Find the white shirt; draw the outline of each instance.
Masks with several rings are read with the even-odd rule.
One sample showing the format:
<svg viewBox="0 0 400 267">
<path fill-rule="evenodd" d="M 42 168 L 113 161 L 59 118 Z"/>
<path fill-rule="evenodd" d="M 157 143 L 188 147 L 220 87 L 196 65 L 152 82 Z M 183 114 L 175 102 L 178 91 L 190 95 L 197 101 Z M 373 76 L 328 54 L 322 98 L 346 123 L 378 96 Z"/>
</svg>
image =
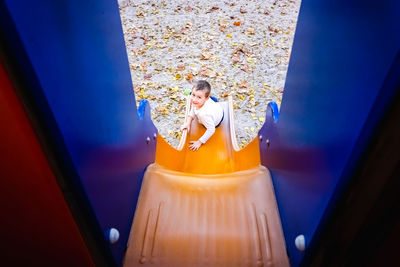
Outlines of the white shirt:
<svg viewBox="0 0 400 267">
<path fill-rule="evenodd" d="M 223 117 L 223 110 L 221 106 L 210 98 L 209 98 L 200 109 L 195 108 L 197 107 L 192 106 L 189 115 L 193 118 L 197 116 L 198 121 L 205 126 L 207 130 L 199 140 L 203 144 L 214 134 L 216 125 L 220 123 Z"/>
</svg>

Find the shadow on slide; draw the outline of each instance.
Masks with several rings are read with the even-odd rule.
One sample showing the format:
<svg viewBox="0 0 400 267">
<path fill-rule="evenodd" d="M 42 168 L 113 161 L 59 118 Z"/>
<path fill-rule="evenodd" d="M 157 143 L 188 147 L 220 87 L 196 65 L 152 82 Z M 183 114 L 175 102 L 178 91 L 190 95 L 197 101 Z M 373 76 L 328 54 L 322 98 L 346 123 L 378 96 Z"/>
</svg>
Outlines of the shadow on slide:
<svg viewBox="0 0 400 267">
<path fill-rule="evenodd" d="M 232 99 L 230 96 L 227 102 L 219 102 L 224 110 L 224 119 L 211 138 L 196 153 L 188 149 L 189 140 L 197 140 L 206 129 L 195 120 L 193 120 L 190 133 L 183 133 L 178 149 L 171 147 L 162 137 L 158 135 L 155 162 L 148 167 L 144 177 L 124 260 L 124 267 L 145 265 L 164 266 L 289 266 L 279 214 L 269 171 L 261 165 L 257 138 L 240 151 L 236 141 L 234 125 Z M 187 117 L 191 105 L 188 99 L 186 113 Z"/>
</svg>

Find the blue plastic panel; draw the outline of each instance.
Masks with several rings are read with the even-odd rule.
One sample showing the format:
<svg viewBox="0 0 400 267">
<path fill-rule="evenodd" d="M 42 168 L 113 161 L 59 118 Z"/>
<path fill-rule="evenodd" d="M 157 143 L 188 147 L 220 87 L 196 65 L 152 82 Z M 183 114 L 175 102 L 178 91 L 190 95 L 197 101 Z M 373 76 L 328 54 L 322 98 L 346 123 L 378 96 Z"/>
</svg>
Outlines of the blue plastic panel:
<svg viewBox="0 0 400 267">
<path fill-rule="evenodd" d="M 279 118 L 276 124 L 272 116 L 272 108 L 268 107 L 266 123 L 259 133 L 263 136 L 261 147 L 262 163 L 271 170 L 288 249 L 293 266 L 298 266 L 303 254 L 295 248 L 294 241 L 297 235 L 304 234 L 308 243 L 312 239 L 337 183 L 342 174 L 365 123 L 400 47 L 400 2 L 395 0 L 382 2 L 359 0 L 303 0 L 301 7 Z"/>
<path fill-rule="evenodd" d="M 155 143 L 153 136 L 156 130 L 147 111 L 143 120 L 139 120 L 137 113 L 117 1 L 96 0 L 92 1 L 11 0 L 6 3 L 36 75 L 62 135 L 75 167 L 78 172 L 100 224 L 104 230 L 113 227 L 120 231 L 120 241 L 111 247 L 116 261 L 121 264 L 128 238 L 144 169 L 149 163 L 154 161 Z M 146 142 L 146 137 L 150 137 L 150 143 Z"/>
</svg>

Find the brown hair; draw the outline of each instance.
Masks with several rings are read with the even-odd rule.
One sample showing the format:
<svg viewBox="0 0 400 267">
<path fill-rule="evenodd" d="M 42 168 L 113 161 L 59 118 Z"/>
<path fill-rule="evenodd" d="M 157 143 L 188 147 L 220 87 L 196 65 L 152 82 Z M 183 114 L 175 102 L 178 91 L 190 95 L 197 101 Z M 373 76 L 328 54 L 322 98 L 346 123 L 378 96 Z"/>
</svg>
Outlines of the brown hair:
<svg viewBox="0 0 400 267">
<path fill-rule="evenodd" d="M 205 91 L 205 96 L 207 97 L 209 96 L 211 91 L 211 87 L 209 83 L 207 81 L 203 80 L 199 80 L 196 85 L 195 88 L 197 90 L 201 91 Z"/>
</svg>

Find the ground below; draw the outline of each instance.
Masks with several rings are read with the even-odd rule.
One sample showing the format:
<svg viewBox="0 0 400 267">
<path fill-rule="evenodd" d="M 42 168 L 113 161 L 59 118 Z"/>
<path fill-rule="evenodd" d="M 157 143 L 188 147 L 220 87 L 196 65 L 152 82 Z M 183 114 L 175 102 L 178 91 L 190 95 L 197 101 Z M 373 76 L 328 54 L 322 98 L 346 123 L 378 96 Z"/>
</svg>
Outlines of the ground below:
<svg viewBox="0 0 400 267">
<path fill-rule="evenodd" d="M 212 95 L 223 101 L 229 95 L 233 95 L 237 139 L 240 146 L 244 146 L 254 138 L 264 122 L 267 104 L 271 101 L 276 101 L 280 106 L 301 0 L 268 0 L 206 1 L 202 0 L 176 1 L 142 1 L 118 0 L 134 90 L 137 104 L 142 99 L 147 99 L 150 103 L 153 121 L 159 132 L 174 147 L 178 146 L 180 134 L 179 127 L 183 124 L 185 108 L 185 95 L 197 80 L 204 79 L 212 85 Z"/>
</svg>

